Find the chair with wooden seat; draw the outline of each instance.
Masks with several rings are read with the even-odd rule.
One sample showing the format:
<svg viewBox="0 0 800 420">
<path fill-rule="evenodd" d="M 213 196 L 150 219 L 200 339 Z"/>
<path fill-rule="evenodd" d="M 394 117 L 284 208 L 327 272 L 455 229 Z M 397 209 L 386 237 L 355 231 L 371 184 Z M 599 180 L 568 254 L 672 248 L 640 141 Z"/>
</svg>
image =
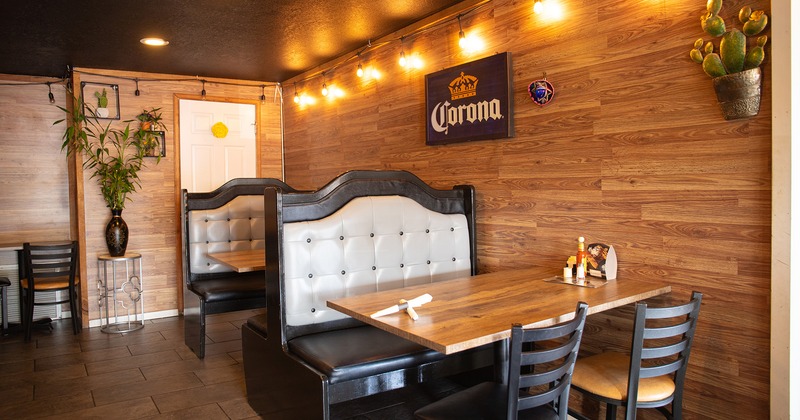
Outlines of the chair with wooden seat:
<svg viewBox="0 0 800 420">
<path fill-rule="evenodd" d="M 589 305 L 580 301 L 577 306 L 574 319 L 556 326 L 534 329 L 524 329 L 518 324 L 512 327 L 509 349 L 508 384 L 485 382 L 454 394 L 417 410 L 414 417 L 421 420 L 450 419 L 566 419 L 571 375 L 577 356 Z"/>
<path fill-rule="evenodd" d="M 642 302 L 636 305 L 631 351 L 631 355 L 614 352 L 607 352 L 579 359 L 576 364 L 573 376 L 573 388 L 585 395 L 606 404 L 606 419 L 616 419 L 617 407 L 624 407 L 626 411 L 625 419 L 636 419 L 636 408 L 656 408 L 668 419 L 682 419 L 682 403 L 683 387 L 691 348 L 702 299 L 702 293 L 693 292 L 690 302 L 679 306 L 654 308 Z M 571 411 L 572 416 L 582 419 L 587 417 Z M 671 411 L 665 408 L 671 404 Z"/>
<path fill-rule="evenodd" d="M 36 245 L 24 242 L 23 251 L 26 278 L 20 279 L 20 290 L 22 294 L 23 314 L 23 323 L 25 331 L 25 340 L 29 341 L 31 337 L 34 307 L 44 305 L 57 305 L 69 303 L 71 312 L 73 332 L 77 334 L 81 331 L 80 310 L 78 303 L 77 289 L 79 285 L 79 278 L 76 273 L 78 247 L 76 240 L 68 243 Z M 66 291 L 68 295 L 67 299 L 48 301 L 36 301 L 35 296 L 37 292 L 54 292 L 57 291 Z"/>
</svg>

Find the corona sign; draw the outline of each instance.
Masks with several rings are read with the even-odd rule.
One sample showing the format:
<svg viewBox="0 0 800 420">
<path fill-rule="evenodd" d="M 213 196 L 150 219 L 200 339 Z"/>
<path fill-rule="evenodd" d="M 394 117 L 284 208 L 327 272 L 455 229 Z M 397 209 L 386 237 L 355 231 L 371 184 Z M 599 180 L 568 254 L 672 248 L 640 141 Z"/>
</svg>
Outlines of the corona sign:
<svg viewBox="0 0 800 420">
<path fill-rule="evenodd" d="M 496 55 L 426 75 L 426 100 L 427 118 L 426 144 L 433 145 L 467 141 L 513 137 L 513 124 L 510 89 L 510 53 L 502 53 Z"/>
</svg>

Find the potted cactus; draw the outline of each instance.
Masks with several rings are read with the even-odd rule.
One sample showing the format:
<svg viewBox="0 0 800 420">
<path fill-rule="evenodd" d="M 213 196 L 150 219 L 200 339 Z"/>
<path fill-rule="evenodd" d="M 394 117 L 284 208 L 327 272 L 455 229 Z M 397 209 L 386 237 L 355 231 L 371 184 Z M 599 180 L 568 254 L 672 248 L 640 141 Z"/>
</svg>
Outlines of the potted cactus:
<svg viewBox="0 0 800 420">
<path fill-rule="evenodd" d="M 109 114 L 108 107 L 108 103 L 107 92 L 105 88 L 102 91 L 102 93 L 97 91 L 96 90 L 94 94 L 98 102 L 97 107 L 95 111 L 98 117 L 103 118 L 107 118 Z"/>
<path fill-rule="evenodd" d="M 735 28 L 727 29 L 724 21 L 719 15 L 722 5 L 722 0 L 707 0 L 707 11 L 701 18 L 701 28 L 712 37 L 721 37 L 719 45 L 716 49 L 712 41 L 705 41 L 702 37 L 696 40 L 690 54 L 692 60 L 702 65 L 704 72 L 713 78 L 713 82 L 720 106 L 726 120 L 737 119 L 757 115 L 760 107 L 760 95 L 761 73 L 760 66 L 764 59 L 764 46 L 768 40 L 767 35 L 757 36 L 767 27 L 768 17 L 764 11 L 754 11 L 748 6 L 742 7 L 737 17 L 742 24 L 742 31 Z M 754 42 L 748 47 L 748 37 L 758 36 Z"/>
</svg>

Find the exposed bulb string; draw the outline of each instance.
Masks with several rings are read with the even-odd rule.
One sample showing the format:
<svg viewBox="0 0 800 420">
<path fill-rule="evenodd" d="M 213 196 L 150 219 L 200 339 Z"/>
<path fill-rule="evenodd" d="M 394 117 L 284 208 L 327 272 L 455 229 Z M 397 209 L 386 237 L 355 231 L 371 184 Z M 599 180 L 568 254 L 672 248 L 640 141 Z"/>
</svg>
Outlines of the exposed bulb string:
<svg viewBox="0 0 800 420">
<path fill-rule="evenodd" d="M 322 76 L 322 73 L 328 73 L 353 60 L 359 60 L 356 72 L 359 77 L 364 77 L 365 71 L 362 62 L 362 54 L 369 49 L 374 49 L 382 47 L 395 41 L 400 41 L 402 44 L 406 38 L 415 37 L 451 23 L 455 20 L 459 22 L 459 27 L 461 30 L 461 18 L 473 13 L 491 4 L 491 0 L 487 0 L 455 15 L 450 15 L 425 25 L 415 30 L 405 34 L 397 38 L 387 40 L 374 44 L 369 39 L 366 46 L 363 47 L 354 54 L 337 62 L 330 67 L 293 81 L 293 83 L 302 82 L 306 82 L 316 78 Z M 404 47 L 401 47 L 401 59 L 405 58 L 406 65 L 411 64 L 409 58 L 405 56 Z"/>
<path fill-rule="evenodd" d="M 51 82 L 47 82 L 48 92 L 49 103 L 54 104 L 55 102 L 54 94 L 52 92 L 51 86 Z"/>
</svg>

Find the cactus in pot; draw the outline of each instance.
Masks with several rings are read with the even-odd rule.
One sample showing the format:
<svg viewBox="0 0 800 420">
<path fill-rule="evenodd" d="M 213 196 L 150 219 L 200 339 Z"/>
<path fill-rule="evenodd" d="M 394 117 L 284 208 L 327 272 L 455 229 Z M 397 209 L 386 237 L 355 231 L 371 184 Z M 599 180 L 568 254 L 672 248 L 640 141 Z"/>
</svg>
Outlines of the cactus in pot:
<svg viewBox="0 0 800 420">
<path fill-rule="evenodd" d="M 101 91 L 103 93 L 95 91 L 94 94 L 97 99 L 98 103 L 97 107 L 95 111 L 98 117 L 104 118 L 108 117 L 109 113 L 108 108 L 108 101 L 107 92 L 105 88 Z"/>
<path fill-rule="evenodd" d="M 721 37 L 718 49 L 719 53 L 715 53 L 714 45 L 711 40 L 707 42 L 702 38 L 696 40 L 690 54 L 692 60 L 702 65 L 704 71 L 713 78 L 736 73 L 759 67 L 764 58 L 764 46 L 769 38 L 765 35 L 759 36 L 756 40 L 754 45 L 747 49 L 747 37 L 755 36 L 762 32 L 768 23 L 768 15 L 763 11 L 753 11 L 749 6 L 745 6 L 739 11 L 738 18 L 743 25 L 741 31 L 735 28 L 726 31 L 725 21 L 718 14 L 722 7 L 722 0 L 707 0 L 707 11 L 701 18 L 701 26 L 705 32 L 714 37 Z"/>
<path fill-rule="evenodd" d="M 712 41 L 705 41 L 702 37 L 696 40 L 689 54 L 693 61 L 702 65 L 704 72 L 712 78 L 718 101 L 726 120 L 737 119 L 757 115 L 760 107 L 760 94 L 761 72 L 760 66 L 764 59 L 764 47 L 768 39 L 767 35 L 757 36 L 767 27 L 768 17 L 764 11 L 754 11 L 748 6 L 741 7 L 737 18 L 742 24 L 742 29 L 727 29 L 724 21 L 719 15 L 722 5 L 722 0 L 708 0 L 705 13 L 701 17 L 701 27 L 708 35 L 721 38 L 717 48 Z M 757 37 L 756 40 L 748 45 L 748 37 Z"/>
</svg>

